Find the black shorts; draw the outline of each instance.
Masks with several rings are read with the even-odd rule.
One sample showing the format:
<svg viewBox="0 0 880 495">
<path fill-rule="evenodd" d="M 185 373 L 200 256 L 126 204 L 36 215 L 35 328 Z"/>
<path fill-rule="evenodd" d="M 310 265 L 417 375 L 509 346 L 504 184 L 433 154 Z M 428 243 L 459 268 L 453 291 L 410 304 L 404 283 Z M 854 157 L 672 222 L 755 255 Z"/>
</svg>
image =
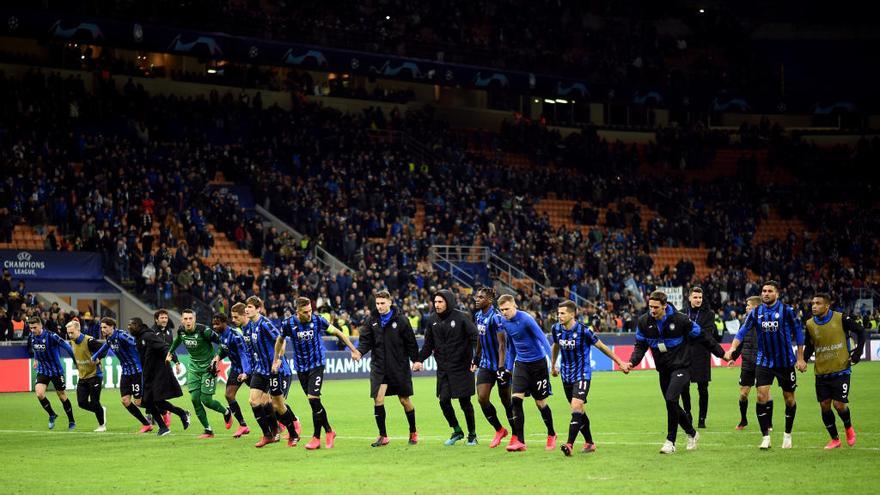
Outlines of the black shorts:
<svg viewBox="0 0 880 495">
<path fill-rule="evenodd" d="M 498 380 L 497 371 L 485 368 L 478 368 L 476 375 L 476 383 L 478 386 L 484 384 L 489 384 L 494 386 Z"/>
<path fill-rule="evenodd" d="M 323 383 L 323 378 L 325 367 L 323 365 L 301 372 L 296 373 L 304 393 L 307 395 L 320 397 Z"/>
<path fill-rule="evenodd" d="M 792 392 L 796 389 L 796 373 L 794 367 L 780 368 L 769 368 L 761 366 L 756 366 L 756 387 L 773 385 L 774 377 L 783 391 Z"/>
<path fill-rule="evenodd" d="M 248 385 L 248 381 L 243 381 L 239 380 L 239 375 L 244 371 L 231 369 L 227 373 L 227 379 L 226 388 L 235 387 L 239 387 L 243 385 Z M 251 378 L 249 376 L 248 380 Z"/>
<path fill-rule="evenodd" d="M 52 383 L 56 391 L 62 391 L 66 390 L 66 384 L 65 380 L 64 375 L 53 376 L 49 376 L 41 374 L 38 374 L 36 383 L 46 385 Z"/>
<path fill-rule="evenodd" d="M 541 400 L 545 399 L 552 394 L 548 368 L 545 359 L 532 362 L 516 362 L 514 366 L 513 379 L 513 393 L 524 393 L 528 396 L 532 396 L 535 400 Z"/>
<path fill-rule="evenodd" d="M 279 374 L 274 374 L 269 376 L 269 394 L 272 396 L 282 396 L 287 397 L 292 381 L 292 375 L 282 376 Z"/>
<path fill-rule="evenodd" d="M 848 397 L 850 386 L 850 373 L 833 376 L 823 377 L 817 375 L 815 383 L 817 401 L 832 400 L 844 403 L 848 403 Z"/>
<path fill-rule="evenodd" d="M 270 375 L 260 374 L 253 374 L 249 380 L 249 387 L 254 390 L 259 390 L 265 393 L 268 393 L 270 389 Z"/>
<path fill-rule="evenodd" d="M 740 372 L 739 385 L 751 387 L 755 386 L 756 375 L 756 371 L 754 367 L 749 368 L 745 367 L 742 367 Z"/>
<path fill-rule="evenodd" d="M 123 375 L 120 381 L 120 396 L 131 396 L 135 399 L 140 399 L 143 393 L 142 388 L 143 381 L 141 373 L 130 375 Z"/>
<path fill-rule="evenodd" d="M 568 383 L 563 382 L 563 386 L 567 401 L 570 403 L 574 398 L 578 399 L 586 403 L 587 401 L 587 396 L 590 388 L 591 380 L 578 380 L 580 381 Z"/>
<path fill-rule="evenodd" d="M 103 377 L 97 376 L 93 376 L 85 379 L 79 379 L 77 383 L 77 389 L 91 389 L 96 387 L 102 387 L 103 383 Z"/>
</svg>

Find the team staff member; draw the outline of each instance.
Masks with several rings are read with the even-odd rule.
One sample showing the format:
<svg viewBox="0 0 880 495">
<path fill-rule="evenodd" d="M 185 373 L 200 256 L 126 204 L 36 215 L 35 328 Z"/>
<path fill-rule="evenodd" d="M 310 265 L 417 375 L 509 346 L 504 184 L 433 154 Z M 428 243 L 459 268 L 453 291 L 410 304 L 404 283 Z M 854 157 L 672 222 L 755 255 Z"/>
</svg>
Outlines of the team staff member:
<svg viewBox="0 0 880 495">
<path fill-rule="evenodd" d="M 137 340 L 137 345 L 143 368 L 143 403 L 145 407 L 155 418 L 159 418 L 157 424 L 159 428 L 157 435 L 164 436 L 170 433 L 169 414 L 174 413 L 180 420 L 184 429 L 188 429 L 190 422 L 190 413 L 170 403 L 170 399 L 182 397 L 182 390 L 166 359 L 169 347 L 164 336 L 153 328 L 149 327 L 139 318 L 134 318 L 129 321 L 128 329 Z"/>
<path fill-rule="evenodd" d="M 711 356 L 709 351 L 701 345 L 691 345 L 691 353 L 690 380 L 697 385 L 699 401 L 698 418 L 697 428 L 706 428 L 706 420 L 708 412 L 709 398 L 709 384 L 711 380 Z M 701 287 L 696 286 L 691 289 L 688 300 L 688 307 L 686 313 L 691 321 L 699 325 L 706 339 L 716 342 L 721 342 L 721 334 L 715 332 L 714 313 L 709 309 Z M 690 385 L 682 391 L 682 406 L 692 423 Z"/>
</svg>

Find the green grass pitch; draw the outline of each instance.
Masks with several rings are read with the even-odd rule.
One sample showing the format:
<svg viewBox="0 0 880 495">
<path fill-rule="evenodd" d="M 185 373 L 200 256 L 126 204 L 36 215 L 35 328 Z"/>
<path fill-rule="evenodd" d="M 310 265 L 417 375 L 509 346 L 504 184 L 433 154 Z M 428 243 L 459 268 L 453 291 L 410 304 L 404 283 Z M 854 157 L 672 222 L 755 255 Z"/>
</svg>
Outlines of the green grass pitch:
<svg viewBox="0 0 880 495">
<path fill-rule="evenodd" d="M 47 417 L 32 394 L 0 394 L 0 493 L 173 493 L 177 494 L 262 493 L 566 493 L 706 493 L 710 491 L 746 491 L 754 493 L 821 492 L 876 493 L 880 455 L 880 363 L 861 363 L 853 369 L 851 404 L 858 442 L 854 448 L 823 451 L 828 436 L 820 420 L 812 370 L 799 375 L 798 410 L 794 431 L 794 448 L 788 452 L 780 449 L 784 420 L 781 391 L 775 387 L 773 449 L 759 452 L 753 393 L 750 398 L 749 427 L 744 431 L 733 431 L 738 420 L 737 395 L 738 369 L 713 369 L 708 429 L 702 431 L 698 451 L 684 451 L 685 437 L 680 431 L 677 453 L 668 457 L 657 454 L 665 435 L 665 415 L 655 371 L 594 374 L 587 407 L 598 451 L 566 458 L 559 450 L 544 451 L 545 429 L 530 398 L 526 403 L 528 451 L 518 454 L 488 447 L 492 431 L 475 402 L 480 445 L 446 447 L 441 442 L 450 435 L 434 395 L 434 378 L 416 377 L 414 398 L 421 441 L 416 447 L 406 445 L 406 419 L 395 397 L 386 402 L 391 445 L 376 450 L 368 445 L 377 436 L 367 380 L 327 381 L 323 393 L 331 424 L 339 434 L 334 450 L 304 451 L 303 444 L 291 450 L 282 443 L 255 450 L 256 433 L 235 441 L 223 427 L 221 415 L 208 411 L 217 436 L 209 440 L 197 440 L 200 428 L 194 416 L 192 428 L 184 433 L 175 417 L 171 436 L 136 435 L 137 423 L 120 405 L 117 390 L 105 390 L 102 400 L 108 409 L 108 432 L 94 434 L 95 416 L 75 407 L 78 428 L 70 433 L 54 392 L 49 397 L 60 416 L 56 431 L 47 431 Z M 570 416 L 559 379 L 554 377 L 551 403 L 561 445 Z M 311 430 L 311 413 L 295 379 L 289 401 L 303 422 L 305 441 Z M 187 394 L 175 403 L 191 410 Z M 238 397 L 246 405 L 246 389 Z M 245 408 L 253 429 L 258 429 Z M 216 397 L 223 402 L 220 388 Z"/>
</svg>

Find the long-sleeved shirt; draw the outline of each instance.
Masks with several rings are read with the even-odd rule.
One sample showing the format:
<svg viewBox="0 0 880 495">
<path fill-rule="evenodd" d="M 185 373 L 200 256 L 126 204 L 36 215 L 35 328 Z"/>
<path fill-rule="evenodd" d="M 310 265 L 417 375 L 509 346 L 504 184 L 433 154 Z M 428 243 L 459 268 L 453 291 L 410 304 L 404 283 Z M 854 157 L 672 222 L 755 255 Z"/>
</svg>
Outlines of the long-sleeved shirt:
<svg viewBox="0 0 880 495">
<path fill-rule="evenodd" d="M 551 353 L 549 344 L 543 332 L 533 317 L 527 313 L 517 310 L 515 315 L 510 321 L 502 317 L 502 327 L 505 332 L 510 345 L 508 350 L 512 360 L 516 362 L 535 362 L 549 357 Z"/>
<path fill-rule="evenodd" d="M 252 370 L 251 361 L 249 354 L 249 350 L 240 332 L 232 328 L 227 326 L 223 332 L 219 335 L 220 351 L 219 356 L 221 360 L 225 357 L 229 358 L 231 365 L 232 374 L 237 374 L 244 373 L 250 375 Z"/>
<path fill-rule="evenodd" d="M 132 335 L 119 329 L 114 329 L 113 333 L 109 336 L 104 344 L 91 358 L 96 361 L 104 358 L 111 349 L 122 366 L 122 375 L 127 376 L 138 374 L 142 372 L 142 367 L 135 339 Z"/>
<path fill-rule="evenodd" d="M 60 376 L 64 374 L 65 370 L 61 360 L 60 353 L 62 349 L 72 358 L 75 359 L 74 352 L 70 345 L 66 341 L 56 334 L 45 329 L 42 332 L 39 336 L 32 334 L 29 338 L 28 349 L 30 355 L 37 361 L 37 372 L 42 375 L 49 376 Z"/>
<path fill-rule="evenodd" d="M 261 315 L 256 321 L 248 322 L 244 328 L 244 332 L 250 336 L 251 346 L 254 358 L 251 364 L 253 373 L 264 375 L 272 375 L 271 369 L 274 358 L 274 348 L 277 337 L 281 335 L 279 329 L 267 318 Z M 291 374 L 290 368 L 286 359 L 281 359 L 281 367 L 278 372 L 282 376 L 287 376 Z"/>
<path fill-rule="evenodd" d="M 803 346 L 805 341 L 803 328 L 792 307 L 783 304 L 778 300 L 771 306 L 763 304 L 750 313 L 736 335 L 736 340 L 742 342 L 747 332 L 753 328 L 756 330 L 758 346 L 756 365 L 769 368 L 787 368 L 793 366 L 796 361 L 796 355 L 792 349 L 792 343 L 793 337 L 797 346 Z"/>
</svg>

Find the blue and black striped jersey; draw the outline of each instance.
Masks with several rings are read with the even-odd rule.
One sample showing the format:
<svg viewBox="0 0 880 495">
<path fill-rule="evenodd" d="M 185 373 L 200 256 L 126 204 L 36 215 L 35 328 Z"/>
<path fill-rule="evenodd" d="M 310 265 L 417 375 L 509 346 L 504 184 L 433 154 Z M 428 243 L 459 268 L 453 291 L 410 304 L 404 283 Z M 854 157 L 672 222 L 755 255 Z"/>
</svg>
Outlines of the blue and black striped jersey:
<svg viewBox="0 0 880 495">
<path fill-rule="evenodd" d="M 307 371 L 325 364 L 326 360 L 326 352 L 322 337 L 330 326 L 329 322 L 321 316 L 313 314 L 311 320 L 305 323 L 299 321 L 298 317 L 295 315 L 283 321 L 281 328 L 282 335 L 291 339 L 292 345 L 294 368 L 298 373 Z"/>
<path fill-rule="evenodd" d="M 119 329 L 114 329 L 113 333 L 109 336 L 104 344 L 93 356 L 93 360 L 99 360 L 106 356 L 111 349 L 122 367 L 122 376 L 136 375 L 142 372 L 142 367 L 135 339 L 131 334 Z"/>
<path fill-rule="evenodd" d="M 64 375 L 65 370 L 61 360 L 60 352 L 62 348 L 75 360 L 73 351 L 69 343 L 56 334 L 44 329 L 39 336 L 35 335 L 30 335 L 28 346 L 29 352 L 37 362 L 37 372 L 42 375 L 49 376 L 60 376 Z"/>
<path fill-rule="evenodd" d="M 474 312 L 474 320 L 478 331 L 481 350 L 481 358 L 479 364 L 480 368 L 488 369 L 493 371 L 498 369 L 499 346 L 497 333 L 502 331 L 502 322 L 503 318 L 494 307 L 490 306 L 487 312 L 480 311 Z"/>
<path fill-rule="evenodd" d="M 737 333 L 736 339 L 742 342 L 747 332 L 754 327 L 756 331 L 758 347 L 756 365 L 769 368 L 789 368 L 795 364 L 797 357 L 792 347 L 793 337 L 796 345 L 803 346 L 805 340 L 802 325 L 791 306 L 784 305 L 778 300 L 772 307 L 763 304 L 748 314 L 744 323 Z"/>
<path fill-rule="evenodd" d="M 571 329 L 566 329 L 560 322 L 552 326 L 552 337 L 554 342 L 559 348 L 561 360 L 559 369 L 563 383 L 573 383 L 578 381 L 591 379 L 591 349 L 599 340 L 588 327 L 577 321 Z"/>
</svg>

